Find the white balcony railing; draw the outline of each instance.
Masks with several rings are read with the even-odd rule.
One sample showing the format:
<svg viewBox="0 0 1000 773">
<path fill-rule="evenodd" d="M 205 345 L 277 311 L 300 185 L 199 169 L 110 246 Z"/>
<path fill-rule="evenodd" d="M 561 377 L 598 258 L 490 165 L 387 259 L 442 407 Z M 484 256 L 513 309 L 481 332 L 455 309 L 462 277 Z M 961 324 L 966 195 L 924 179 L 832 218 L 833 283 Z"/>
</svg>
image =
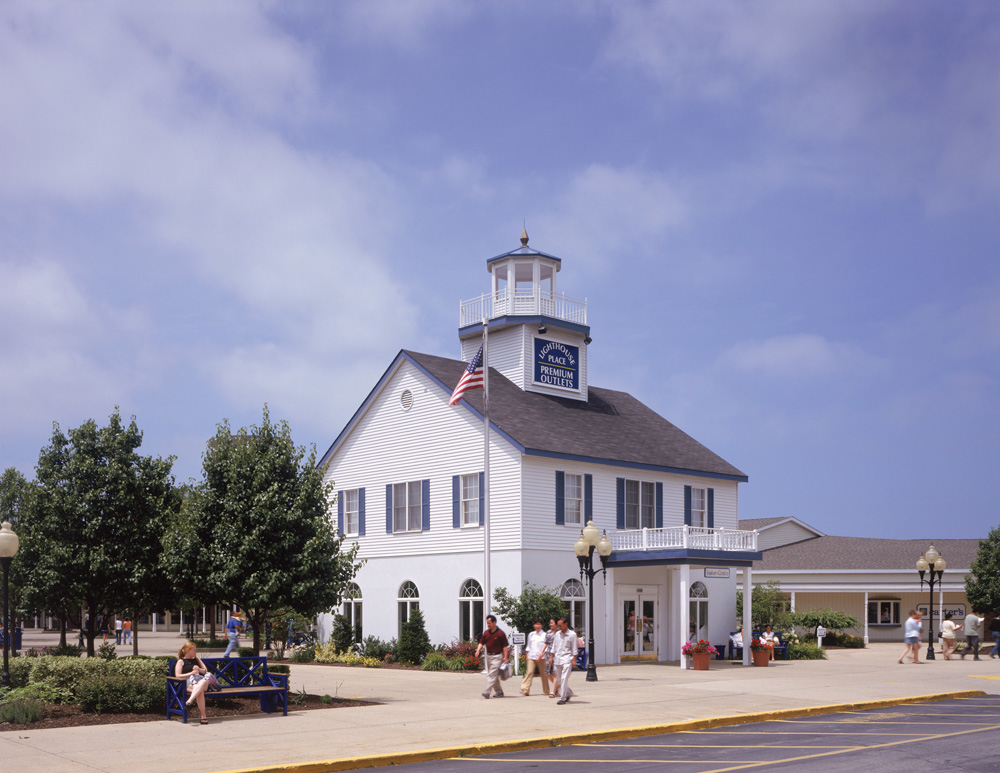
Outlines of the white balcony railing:
<svg viewBox="0 0 1000 773">
<path fill-rule="evenodd" d="M 460 327 L 480 323 L 485 319 L 491 319 L 509 315 L 525 316 L 542 315 L 583 325 L 587 325 L 587 301 L 569 297 L 564 294 L 552 294 L 536 289 L 532 291 L 516 291 L 502 290 L 494 294 L 490 293 L 460 303 Z"/>
<path fill-rule="evenodd" d="M 614 551 L 645 551 L 665 549 L 696 549 L 722 551 L 749 551 L 753 552 L 757 550 L 757 531 L 730 530 L 723 528 L 694 527 L 684 525 L 657 529 L 644 528 L 640 529 L 616 531 L 609 535 Z"/>
</svg>

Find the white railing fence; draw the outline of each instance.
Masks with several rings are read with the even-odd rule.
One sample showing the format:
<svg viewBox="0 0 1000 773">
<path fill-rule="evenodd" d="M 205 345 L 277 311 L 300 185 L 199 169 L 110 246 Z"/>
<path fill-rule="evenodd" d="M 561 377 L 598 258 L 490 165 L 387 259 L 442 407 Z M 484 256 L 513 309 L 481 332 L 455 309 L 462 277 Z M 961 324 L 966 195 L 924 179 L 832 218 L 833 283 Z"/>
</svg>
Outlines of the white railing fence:
<svg viewBox="0 0 1000 773">
<path fill-rule="evenodd" d="M 616 531 L 609 535 L 614 551 L 644 551 L 675 548 L 684 549 L 698 549 L 724 551 L 757 551 L 757 532 L 718 528 L 694 527 L 685 525 L 656 529 L 644 528 L 640 529 Z"/>
<path fill-rule="evenodd" d="M 561 294 L 550 294 L 538 288 L 528 291 L 518 291 L 502 290 L 494 294 L 486 294 L 460 303 L 460 327 L 482 322 L 484 318 L 491 319 L 508 315 L 526 316 L 533 315 L 542 315 L 583 325 L 587 325 L 587 300 L 574 298 Z"/>
</svg>

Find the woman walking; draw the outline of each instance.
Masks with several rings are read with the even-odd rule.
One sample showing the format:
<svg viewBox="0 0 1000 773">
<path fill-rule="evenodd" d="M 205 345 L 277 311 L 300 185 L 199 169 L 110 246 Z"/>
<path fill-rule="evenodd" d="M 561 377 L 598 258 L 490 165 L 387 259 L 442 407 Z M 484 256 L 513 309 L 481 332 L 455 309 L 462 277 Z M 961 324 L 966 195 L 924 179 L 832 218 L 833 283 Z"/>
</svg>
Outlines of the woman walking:
<svg viewBox="0 0 1000 773">
<path fill-rule="evenodd" d="M 920 611 L 910 610 L 908 619 L 905 624 L 904 635 L 904 649 L 898 661 L 901 665 L 908 653 L 912 655 L 912 663 L 917 664 L 921 664 L 919 657 L 919 652 L 921 641 L 920 637 L 922 628 L 921 615 Z"/>
</svg>

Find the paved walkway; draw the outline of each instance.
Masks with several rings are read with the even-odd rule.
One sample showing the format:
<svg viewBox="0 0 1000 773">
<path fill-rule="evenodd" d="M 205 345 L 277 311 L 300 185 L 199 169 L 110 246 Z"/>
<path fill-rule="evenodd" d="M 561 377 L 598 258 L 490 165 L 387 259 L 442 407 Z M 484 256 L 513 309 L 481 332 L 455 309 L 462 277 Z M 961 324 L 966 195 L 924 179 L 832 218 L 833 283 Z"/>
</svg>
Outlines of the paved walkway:
<svg viewBox="0 0 1000 773">
<path fill-rule="evenodd" d="M 763 670 L 714 660 L 710 672 L 681 671 L 676 665 L 644 664 L 598 667 L 599 682 L 587 683 L 579 672 L 573 682 L 578 697 L 564 707 L 538 694 L 522 698 L 511 680 L 504 699 L 482 700 L 483 677 L 476 673 L 424 672 L 292 664 L 292 690 L 378 700 L 382 705 L 271 716 L 258 715 L 219 719 L 206 727 L 167 721 L 134 724 L 0 733 L 0 772 L 30 770 L 36 773 L 118 773 L 184 771 L 195 773 L 285 765 L 310 761 L 604 730 L 841 703 L 855 703 L 968 690 L 1000 694 L 1000 660 L 935 661 L 916 669 L 896 664 L 901 645 L 877 644 L 865 650 L 832 650 L 827 661 L 780 661 Z M 176 634 L 142 634 L 142 654 L 174 653 L 181 640 Z M 25 646 L 41 643 L 40 635 L 26 631 Z"/>
</svg>

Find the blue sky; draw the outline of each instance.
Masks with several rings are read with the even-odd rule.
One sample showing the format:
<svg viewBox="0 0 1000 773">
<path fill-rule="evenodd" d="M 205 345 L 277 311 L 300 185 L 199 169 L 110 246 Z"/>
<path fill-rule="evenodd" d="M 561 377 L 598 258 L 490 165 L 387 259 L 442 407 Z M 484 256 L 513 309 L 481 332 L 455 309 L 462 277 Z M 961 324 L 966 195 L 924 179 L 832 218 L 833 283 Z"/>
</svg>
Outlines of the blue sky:
<svg viewBox="0 0 1000 773">
<path fill-rule="evenodd" d="M 515 247 L 524 222 L 535 247 L 564 258 L 559 289 L 589 300 L 591 383 L 629 391 L 751 476 L 740 492 L 742 517 L 795 516 L 830 534 L 894 537 L 981 537 L 999 522 L 994 488 L 1000 461 L 1000 259 L 1000 5 L 994 2 L 479 2 L 87 3 L 7 0 L 0 8 L 0 463 L 30 475 L 55 420 L 65 429 L 120 409 L 137 417 L 147 454 L 175 455 L 178 480 L 200 477 L 201 451 L 223 417 L 238 427 L 259 421 L 263 405 L 290 423 L 296 440 L 325 450 L 401 347 L 457 357 L 458 303 L 488 290 L 485 259 Z"/>
</svg>

